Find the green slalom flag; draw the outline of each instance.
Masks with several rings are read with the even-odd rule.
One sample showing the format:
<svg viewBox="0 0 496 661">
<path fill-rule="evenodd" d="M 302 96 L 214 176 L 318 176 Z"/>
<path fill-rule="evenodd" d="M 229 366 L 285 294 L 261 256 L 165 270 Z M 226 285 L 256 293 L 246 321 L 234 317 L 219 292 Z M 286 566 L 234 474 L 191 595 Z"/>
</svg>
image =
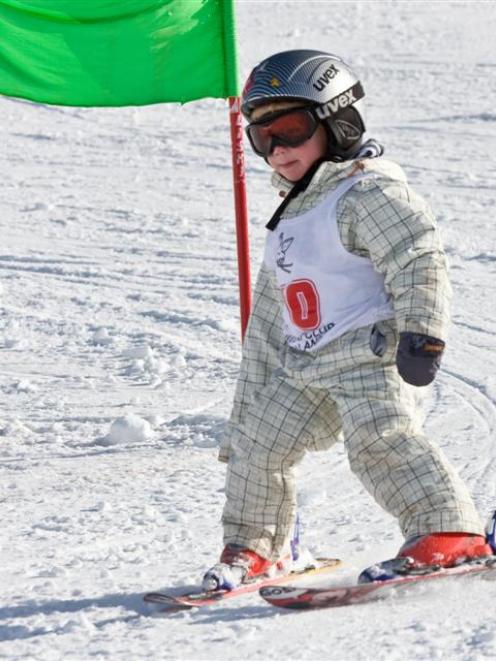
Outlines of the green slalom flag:
<svg viewBox="0 0 496 661">
<path fill-rule="evenodd" d="M 0 94 L 51 104 L 78 106 L 110 106 L 141 105 L 166 102 L 184 102 L 206 97 L 224 98 L 238 95 L 238 89 L 234 21 L 232 0 L 0 0 Z"/>
</svg>

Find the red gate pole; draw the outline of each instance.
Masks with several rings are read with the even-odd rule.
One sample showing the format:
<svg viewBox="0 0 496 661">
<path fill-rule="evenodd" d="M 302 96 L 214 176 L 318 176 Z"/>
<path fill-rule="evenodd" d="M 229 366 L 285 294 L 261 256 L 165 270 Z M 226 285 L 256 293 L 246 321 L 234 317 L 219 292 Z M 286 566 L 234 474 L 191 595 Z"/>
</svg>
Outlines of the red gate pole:
<svg viewBox="0 0 496 661">
<path fill-rule="evenodd" d="M 240 109 L 240 97 L 229 97 L 229 103 L 231 138 L 233 178 L 236 224 L 237 248 L 241 327 L 241 336 L 243 341 L 251 309 L 251 287 L 248 224 L 245 166 L 243 143 L 243 132 L 242 115 Z"/>
</svg>

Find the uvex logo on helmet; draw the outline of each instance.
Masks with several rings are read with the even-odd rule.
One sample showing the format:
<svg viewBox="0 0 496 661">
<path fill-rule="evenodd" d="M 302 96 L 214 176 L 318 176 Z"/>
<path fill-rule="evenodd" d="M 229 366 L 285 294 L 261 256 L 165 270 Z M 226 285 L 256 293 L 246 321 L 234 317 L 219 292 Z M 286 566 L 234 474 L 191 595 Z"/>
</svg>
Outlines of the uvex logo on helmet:
<svg viewBox="0 0 496 661">
<path fill-rule="evenodd" d="M 316 108 L 316 113 L 320 119 L 325 119 L 332 115 L 336 115 L 340 111 L 350 106 L 364 96 L 363 89 L 359 82 L 352 87 L 338 95 L 326 103 Z"/>
<path fill-rule="evenodd" d="M 335 78 L 339 71 L 335 64 L 331 64 L 317 80 L 313 83 L 313 87 L 318 91 L 322 91 L 325 87 L 331 80 Z"/>
</svg>

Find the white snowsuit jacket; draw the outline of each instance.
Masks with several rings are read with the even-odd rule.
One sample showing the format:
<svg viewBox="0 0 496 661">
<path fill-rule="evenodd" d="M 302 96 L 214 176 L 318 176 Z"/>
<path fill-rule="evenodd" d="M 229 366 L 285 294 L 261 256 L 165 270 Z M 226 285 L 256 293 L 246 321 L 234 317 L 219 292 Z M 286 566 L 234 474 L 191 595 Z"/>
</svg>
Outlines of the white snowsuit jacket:
<svg viewBox="0 0 496 661">
<path fill-rule="evenodd" d="M 307 449 L 325 449 L 344 436 L 351 468 L 380 504 L 397 518 L 405 536 L 434 531 L 454 531 L 481 532 L 481 523 L 468 492 L 437 447 L 423 437 L 416 389 L 401 381 L 394 362 L 399 331 L 412 331 L 447 340 L 451 292 L 446 261 L 433 215 L 426 202 L 409 187 L 401 167 L 380 157 L 340 163 L 325 162 L 320 166 L 306 190 L 291 201 L 282 214 L 278 229 L 284 227 L 284 221 L 315 207 L 345 179 L 358 173 L 375 173 L 355 184 L 339 201 L 336 213 L 340 240 L 347 252 L 370 259 L 375 270 L 384 276 L 385 289 L 392 299 L 394 318 L 376 325 L 387 340 L 387 353 L 380 358 L 370 351 L 371 327 L 350 331 L 313 353 L 294 351 L 285 344 L 282 321 L 283 297 L 272 273 L 263 264 L 257 279 L 233 406 L 218 458 L 228 463 L 224 516 L 224 542 L 243 544 L 266 557 L 278 557 L 287 542 L 296 508 L 293 468 Z M 275 173 L 272 184 L 287 193 L 292 185 Z"/>
</svg>

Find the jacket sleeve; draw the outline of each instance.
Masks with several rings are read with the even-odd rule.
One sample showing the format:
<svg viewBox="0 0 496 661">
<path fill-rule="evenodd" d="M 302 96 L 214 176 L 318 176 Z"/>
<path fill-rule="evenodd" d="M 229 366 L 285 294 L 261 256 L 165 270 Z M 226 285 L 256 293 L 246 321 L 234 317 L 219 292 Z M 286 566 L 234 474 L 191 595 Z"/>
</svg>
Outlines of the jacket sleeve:
<svg viewBox="0 0 496 661">
<path fill-rule="evenodd" d="M 398 331 L 409 331 L 426 334 L 446 341 L 450 319 L 451 288 L 449 283 L 447 261 L 442 247 L 438 229 L 431 210 L 425 201 L 411 190 L 406 183 L 387 179 L 376 179 L 360 182 L 358 191 L 347 200 L 346 211 L 352 218 L 348 230 L 348 244 L 353 246 L 352 252 L 369 256 L 378 272 L 384 275 L 386 289 L 392 297 Z"/>
<path fill-rule="evenodd" d="M 229 457 L 230 436 L 232 428 L 240 423 L 243 419 L 245 410 L 251 401 L 256 390 L 268 383 L 271 374 L 280 365 L 279 354 L 283 342 L 281 320 L 280 300 L 275 279 L 263 264 L 259 272 L 254 292 L 252 309 L 243 344 L 242 359 L 236 386 L 232 411 L 223 436 L 219 453 L 219 461 L 227 462 Z"/>
</svg>

